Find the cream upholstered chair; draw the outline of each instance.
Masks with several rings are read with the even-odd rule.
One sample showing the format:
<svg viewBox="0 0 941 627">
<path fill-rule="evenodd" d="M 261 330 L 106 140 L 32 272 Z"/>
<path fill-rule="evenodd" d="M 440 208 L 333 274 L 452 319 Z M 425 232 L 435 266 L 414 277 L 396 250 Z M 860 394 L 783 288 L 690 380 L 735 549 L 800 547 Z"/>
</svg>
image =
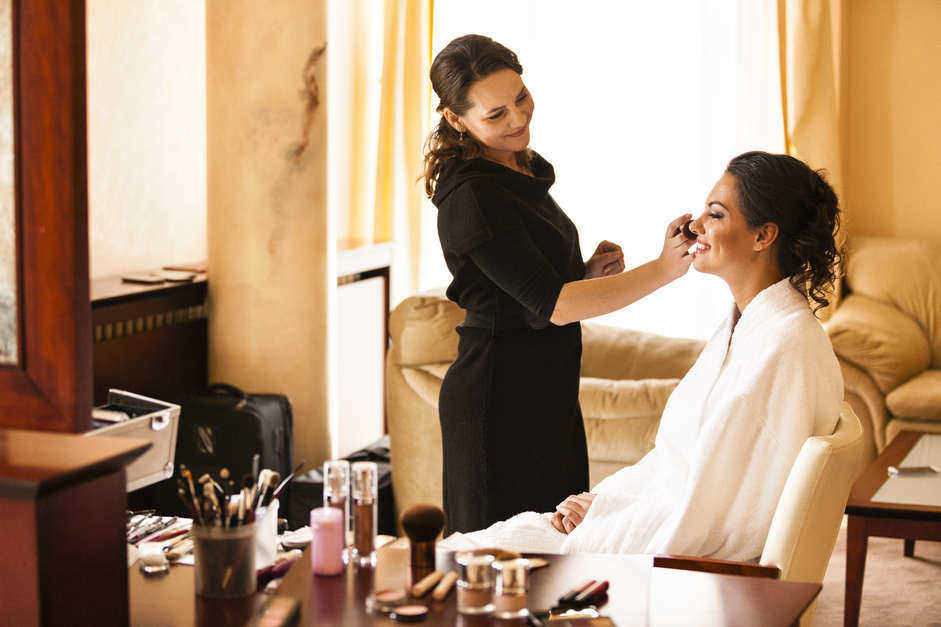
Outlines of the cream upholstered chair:
<svg viewBox="0 0 941 627">
<path fill-rule="evenodd" d="M 849 404 L 845 403 L 833 435 L 807 438 L 791 471 L 777 506 L 759 564 L 700 559 L 693 557 L 657 556 L 654 561 L 655 566 L 778 578 L 785 580 L 816 583 L 822 582 L 839 530 L 850 490 L 855 479 L 864 447 L 862 426 Z M 805 626 L 812 624 L 814 608 L 812 604 L 800 621 Z"/>
</svg>

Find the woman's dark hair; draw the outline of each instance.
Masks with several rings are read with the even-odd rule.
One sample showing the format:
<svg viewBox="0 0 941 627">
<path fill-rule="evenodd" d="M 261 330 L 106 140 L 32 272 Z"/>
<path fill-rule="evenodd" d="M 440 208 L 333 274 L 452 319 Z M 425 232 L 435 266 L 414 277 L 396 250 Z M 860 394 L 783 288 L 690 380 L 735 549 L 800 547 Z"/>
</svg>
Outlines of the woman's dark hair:
<svg viewBox="0 0 941 627">
<path fill-rule="evenodd" d="M 500 70 L 510 69 L 522 75 L 523 69 L 515 53 L 487 36 L 470 34 L 454 39 L 437 54 L 430 68 L 430 77 L 433 89 L 439 99 L 437 110 L 440 114 L 447 108 L 457 115 L 462 115 L 470 109 L 472 103 L 468 99 L 468 93 L 473 84 Z M 482 145 L 468 134 L 456 131 L 442 115 L 437 126 L 430 134 L 425 145 L 423 177 L 427 196 L 432 197 L 439 176 L 446 163 L 453 158 L 471 159 L 482 155 Z M 528 150 L 516 154 L 518 165 L 528 168 L 530 159 Z"/>
<path fill-rule="evenodd" d="M 742 212 L 747 223 L 754 229 L 770 222 L 778 225 L 779 233 L 775 243 L 779 268 L 799 292 L 815 302 L 814 313 L 829 304 L 828 296 L 837 277 L 836 266 L 843 255 L 835 240 L 840 224 L 839 198 L 824 178 L 822 170 L 814 170 L 801 161 L 788 155 L 753 151 L 744 153 L 732 159 L 725 170 L 736 178 Z"/>
</svg>

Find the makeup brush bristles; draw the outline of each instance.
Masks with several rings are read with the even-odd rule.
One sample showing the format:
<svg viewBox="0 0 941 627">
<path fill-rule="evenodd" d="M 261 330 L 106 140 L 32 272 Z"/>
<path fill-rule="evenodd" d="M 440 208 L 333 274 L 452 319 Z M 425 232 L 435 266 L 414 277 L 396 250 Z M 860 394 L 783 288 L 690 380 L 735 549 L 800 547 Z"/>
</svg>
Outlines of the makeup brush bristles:
<svg viewBox="0 0 941 627">
<path fill-rule="evenodd" d="M 403 513 L 401 519 L 402 528 L 412 542 L 428 542 L 434 540 L 444 527 L 445 519 L 443 511 L 436 506 L 428 504 L 417 504 L 406 509 Z"/>
</svg>

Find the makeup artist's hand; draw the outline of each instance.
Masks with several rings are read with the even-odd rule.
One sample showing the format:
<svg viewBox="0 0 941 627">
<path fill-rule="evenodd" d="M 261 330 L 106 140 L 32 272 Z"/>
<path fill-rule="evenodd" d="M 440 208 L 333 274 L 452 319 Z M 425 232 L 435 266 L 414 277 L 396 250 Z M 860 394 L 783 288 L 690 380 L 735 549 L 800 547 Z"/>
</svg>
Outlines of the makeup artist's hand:
<svg viewBox="0 0 941 627">
<path fill-rule="evenodd" d="M 622 272 L 625 268 L 625 264 L 623 252 L 620 246 L 608 241 L 602 241 L 598 246 L 589 260 L 585 262 L 586 268 L 586 274 L 585 279 L 590 279 L 613 275 Z"/>
<path fill-rule="evenodd" d="M 555 529 L 565 534 L 571 533 L 583 520 L 596 495 L 587 492 L 576 495 L 571 495 L 556 507 L 556 511 L 551 518 L 550 522 Z"/>
<path fill-rule="evenodd" d="M 683 234 L 682 226 L 692 218 L 692 214 L 684 214 L 671 222 L 667 227 L 662 250 L 658 260 L 661 267 L 671 281 L 684 275 L 688 270 L 694 257 L 688 254 L 688 250 L 696 241 L 689 239 Z"/>
</svg>

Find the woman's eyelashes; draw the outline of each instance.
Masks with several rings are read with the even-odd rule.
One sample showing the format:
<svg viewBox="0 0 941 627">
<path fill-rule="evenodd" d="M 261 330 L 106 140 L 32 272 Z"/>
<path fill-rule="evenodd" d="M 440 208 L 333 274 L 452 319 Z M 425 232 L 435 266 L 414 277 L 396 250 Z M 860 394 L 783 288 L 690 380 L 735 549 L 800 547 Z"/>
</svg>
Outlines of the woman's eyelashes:
<svg viewBox="0 0 941 627">
<path fill-rule="evenodd" d="M 505 113 L 505 109 L 504 109 L 493 115 L 486 118 L 486 119 L 491 120 L 497 120 L 501 118 Z M 521 105 L 526 101 L 528 97 L 528 93 L 525 93 L 517 98 L 516 103 L 517 105 Z"/>
</svg>

